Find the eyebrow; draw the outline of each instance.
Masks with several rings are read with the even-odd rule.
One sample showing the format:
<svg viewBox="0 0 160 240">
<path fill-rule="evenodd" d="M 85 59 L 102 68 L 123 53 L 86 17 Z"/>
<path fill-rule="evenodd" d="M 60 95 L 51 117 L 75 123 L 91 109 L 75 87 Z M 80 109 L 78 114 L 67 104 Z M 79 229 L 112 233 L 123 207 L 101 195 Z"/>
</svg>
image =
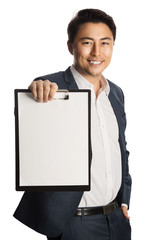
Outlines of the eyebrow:
<svg viewBox="0 0 160 240">
<path fill-rule="evenodd" d="M 80 38 L 80 40 L 86 40 L 84 39 L 95 40 L 93 38 L 87 37 L 82 37 L 84 38 Z M 104 37 L 106 38 L 102 38 L 99 40 L 111 40 L 111 38 L 109 37 Z"/>
</svg>

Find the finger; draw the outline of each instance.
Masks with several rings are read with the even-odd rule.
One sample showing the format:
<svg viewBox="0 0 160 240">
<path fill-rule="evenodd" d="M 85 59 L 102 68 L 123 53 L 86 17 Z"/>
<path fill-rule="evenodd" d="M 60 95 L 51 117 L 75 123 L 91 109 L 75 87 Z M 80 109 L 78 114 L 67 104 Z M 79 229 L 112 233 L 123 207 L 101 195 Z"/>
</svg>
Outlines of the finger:
<svg viewBox="0 0 160 240">
<path fill-rule="evenodd" d="M 130 219 L 129 214 L 128 216 L 128 211 L 126 207 L 121 207 L 121 209 L 123 213 L 123 215 L 126 217 L 124 218 Z"/>
<path fill-rule="evenodd" d="M 45 80 L 43 83 L 43 100 L 44 102 L 48 102 L 49 99 L 48 99 L 50 91 L 50 81 L 49 80 Z"/>
<path fill-rule="evenodd" d="M 35 85 L 37 85 L 35 81 L 34 81 L 29 85 L 28 89 L 30 89 L 32 93 L 33 97 L 33 98 L 37 100 L 37 86 Z"/>
<path fill-rule="evenodd" d="M 53 99 L 55 94 L 58 89 L 58 87 L 56 83 L 51 83 L 50 86 L 50 90 L 48 99 L 51 100 Z"/>
<path fill-rule="evenodd" d="M 124 215 L 126 219 L 130 219 L 130 216 L 129 218 L 128 213 L 124 213 Z"/>
<path fill-rule="evenodd" d="M 43 81 L 42 80 L 38 80 L 36 83 L 37 91 L 37 98 L 38 102 L 43 102 Z"/>
</svg>

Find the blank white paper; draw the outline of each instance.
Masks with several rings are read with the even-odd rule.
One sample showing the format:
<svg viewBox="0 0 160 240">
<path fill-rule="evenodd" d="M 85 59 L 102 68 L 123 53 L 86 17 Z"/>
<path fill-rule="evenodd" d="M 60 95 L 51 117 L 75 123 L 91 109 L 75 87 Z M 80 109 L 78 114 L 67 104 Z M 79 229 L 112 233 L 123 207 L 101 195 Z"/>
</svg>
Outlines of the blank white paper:
<svg viewBox="0 0 160 240">
<path fill-rule="evenodd" d="M 88 185 L 89 178 L 88 177 L 89 172 L 88 155 L 89 148 L 88 133 L 88 92 L 69 92 L 69 100 L 56 99 L 47 103 L 40 103 L 33 100 L 31 93 L 25 92 L 18 92 L 18 110 L 19 132 L 19 146 L 20 186 L 59 186 Z M 65 93 L 56 92 L 56 98 L 61 97 Z"/>
</svg>

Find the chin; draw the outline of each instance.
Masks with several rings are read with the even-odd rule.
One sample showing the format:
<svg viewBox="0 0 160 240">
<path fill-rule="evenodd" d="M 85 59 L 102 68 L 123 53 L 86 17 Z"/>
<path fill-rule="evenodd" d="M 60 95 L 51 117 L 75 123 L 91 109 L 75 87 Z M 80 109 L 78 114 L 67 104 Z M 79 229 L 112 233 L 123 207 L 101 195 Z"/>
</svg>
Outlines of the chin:
<svg viewBox="0 0 160 240">
<path fill-rule="evenodd" d="M 92 70 L 88 72 L 90 72 L 90 76 L 91 75 L 94 77 L 101 76 L 104 70 L 105 69 L 98 69 L 96 70 Z"/>
<path fill-rule="evenodd" d="M 92 77 L 96 77 L 101 76 L 103 71 L 99 71 L 101 72 L 90 72 L 90 74 Z"/>
</svg>

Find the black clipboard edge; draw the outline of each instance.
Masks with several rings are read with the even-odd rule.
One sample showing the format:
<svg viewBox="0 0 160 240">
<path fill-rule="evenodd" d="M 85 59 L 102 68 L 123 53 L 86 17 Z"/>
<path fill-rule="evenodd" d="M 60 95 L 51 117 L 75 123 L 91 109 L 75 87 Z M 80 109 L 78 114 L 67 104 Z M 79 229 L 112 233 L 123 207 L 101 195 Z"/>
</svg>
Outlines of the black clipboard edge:
<svg viewBox="0 0 160 240">
<path fill-rule="evenodd" d="M 16 162 L 15 173 L 16 191 L 90 191 L 91 187 L 91 173 L 90 169 L 91 163 L 92 154 L 91 145 L 91 90 L 87 89 L 84 89 L 70 90 L 67 92 L 88 92 L 88 139 L 88 148 L 89 146 L 88 155 L 89 163 L 88 170 L 89 168 L 88 181 L 89 185 L 71 186 L 73 185 L 69 186 L 20 186 L 20 182 L 19 177 L 20 179 L 19 153 L 19 129 L 18 110 L 18 93 L 25 92 L 31 92 L 31 90 L 27 89 L 15 89 L 14 92 L 15 110 L 14 108 L 15 120 L 15 158 Z"/>
<path fill-rule="evenodd" d="M 15 89 L 14 92 L 15 110 L 14 108 L 15 120 L 15 156 L 16 164 L 15 171 L 16 189 L 16 191 L 19 185 L 19 172 L 20 174 L 19 169 L 20 169 L 19 166 L 19 126 L 18 111 L 18 94 L 19 90 L 17 89 Z"/>
<path fill-rule="evenodd" d="M 74 186 L 70 185 L 72 186 L 16 186 L 16 191 L 31 191 L 29 192 L 35 191 L 33 192 L 38 191 L 90 191 L 90 186 L 86 185 Z"/>
</svg>

